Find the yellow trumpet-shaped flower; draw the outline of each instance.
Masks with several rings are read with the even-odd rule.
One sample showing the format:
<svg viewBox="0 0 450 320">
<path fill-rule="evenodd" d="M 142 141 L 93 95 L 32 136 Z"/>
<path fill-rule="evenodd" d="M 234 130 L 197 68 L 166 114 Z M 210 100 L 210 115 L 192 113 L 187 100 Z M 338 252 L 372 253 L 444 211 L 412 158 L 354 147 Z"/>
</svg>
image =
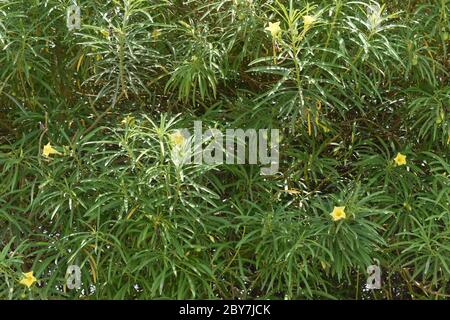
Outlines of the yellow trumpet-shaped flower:
<svg viewBox="0 0 450 320">
<path fill-rule="evenodd" d="M 43 149 L 42 153 L 44 157 L 48 158 L 51 156 L 49 155 L 55 154 L 60 155 L 61 153 L 56 150 L 51 146 L 50 141 L 48 144 L 43 147 Z"/>
<path fill-rule="evenodd" d="M 313 25 L 316 20 L 317 19 L 313 16 L 306 15 L 303 17 L 304 23 L 304 29 L 305 31 L 309 30 L 312 25 Z"/>
<path fill-rule="evenodd" d="M 397 166 L 405 165 L 406 163 L 406 155 L 404 155 L 400 153 L 399 152 L 395 158 L 394 157 L 394 162 L 395 162 Z"/>
<path fill-rule="evenodd" d="M 29 288 L 38 280 L 34 277 L 33 272 L 32 270 L 31 272 L 23 273 L 23 276 L 19 283 L 28 287 Z"/>
<path fill-rule="evenodd" d="M 102 35 L 106 38 L 108 38 L 110 36 L 110 32 L 106 30 L 102 30 L 100 31 Z"/>
<path fill-rule="evenodd" d="M 345 207 L 346 206 L 338 207 L 335 206 L 333 210 L 330 214 L 333 220 L 333 221 L 337 221 L 346 218 Z"/>
<path fill-rule="evenodd" d="M 121 124 L 126 125 L 130 125 L 134 123 L 135 119 L 135 118 L 129 115 L 127 115 L 121 122 Z"/>
<path fill-rule="evenodd" d="M 277 22 L 273 22 L 275 23 L 269 22 L 269 26 L 265 28 L 265 30 L 270 32 L 273 38 L 276 38 L 282 30 L 280 26 L 280 22 L 279 21 Z"/>
<path fill-rule="evenodd" d="M 183 145 L 185 141 L 185 137 L 183 135 L 180 131 L 176 131 L 170 135 L 170 139 L 173 145 L 178 146 L 179 146 Z"/>
<path fill-rule="evenodd" d="M 161 31 L 157 29 L 155 30 L 151 33 L 151 37 L 156 40 L 161 35 Z"/>
</svg>

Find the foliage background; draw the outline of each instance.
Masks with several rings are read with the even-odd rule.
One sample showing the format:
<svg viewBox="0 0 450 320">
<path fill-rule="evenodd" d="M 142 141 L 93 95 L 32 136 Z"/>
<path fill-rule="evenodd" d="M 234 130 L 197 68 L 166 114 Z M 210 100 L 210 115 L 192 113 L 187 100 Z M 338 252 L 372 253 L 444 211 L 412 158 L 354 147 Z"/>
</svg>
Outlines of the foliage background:
<svg viewBox="0 0 450 320">
<path fill-rule="evenodd" d="M 335 1 L 191 0 L 100 0 L 81 1 L 82 28 L 71 32 L 66 27 L 66 11 L 72 0 L 0 0 L 0 297 L 6 299 L 144 299 L 169 298 L 244 299 L 305 299 L 317 298 L 356 299 L 444 299 L 450 296 L 450 155 L 449 0 Z M 176 167 L 170 160 L 170 133 L 177 128 L 190 128 L 198 118 L 213 128 L 282 128 L 280 173 L 261 177 L 258 166 L 233 165 Z M 377 258 L 383 270 L 382 290 L 365 291 L 366 270 Z M 67 265 L 80 264 L 83 274 L 83 290 L 68 290 L 65 286 Z M 19 283 L 22 273 L 32 270 L 39 281 L 29 289 Z M 346 206 L 347 218 L 334 223 L 329 214 L 334 206 Z M 264 28 L 278 20 L 283 31 L 274 38 Z M 49 142 L 62 154 L 42 157 L 42 147 Z M 407 156 L 407 165 L 397 167 L 392 160 L 399 151 Z M 303 22 L 306 15 L 316 18 L 311 26 Z"/>
</svg>

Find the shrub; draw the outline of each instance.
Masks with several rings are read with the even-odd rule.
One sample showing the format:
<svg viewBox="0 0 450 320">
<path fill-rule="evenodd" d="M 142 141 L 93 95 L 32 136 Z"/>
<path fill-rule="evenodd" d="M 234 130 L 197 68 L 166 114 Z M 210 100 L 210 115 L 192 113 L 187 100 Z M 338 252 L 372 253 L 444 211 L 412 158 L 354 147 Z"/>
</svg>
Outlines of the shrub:
<svg viewBox="0 0 450 320">
<path fill-rule="evenodd" d="M 450 261 L 450 166 L 449 1 L 302 1 L 282 0 L 148 1 L 140 0 L 80 1 L 82 28 L 69 31 L 66 24 L 67 7 L 76 2 L 63 0 L 0 1 L 0 278 L 0 297 L 11 299 L 41 298 L 110 299 L 200 298 L 205 299 L 354 299 L 436 299 L 449 297 Z M 276 175 L 262 176 L 258 165 L 208 164 L 179 165 L 172 157 L 174 132 L 191 127 L 196 119 L 211 128 L 280 129 L 280 167 Z M 367 266 L 379 264 L 384 275 L 381 290 L 365 290 Z M 67 267 L 77 264 L 82 270 L 81 288 L 72 291 L 67 285 Z"/>
</svg>

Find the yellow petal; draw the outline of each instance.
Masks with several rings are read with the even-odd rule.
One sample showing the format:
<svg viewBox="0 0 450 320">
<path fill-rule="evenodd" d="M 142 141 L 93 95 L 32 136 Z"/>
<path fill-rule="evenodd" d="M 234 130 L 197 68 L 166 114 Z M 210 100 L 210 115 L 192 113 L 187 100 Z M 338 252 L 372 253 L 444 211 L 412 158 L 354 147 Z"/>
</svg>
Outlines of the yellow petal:
<svg viewBox="0 0 450 320">
<path fill-rule="evenodd" d="M 101 30 L 101 34 L 106 38 L 108 38 L 110 34 L 107 30 Z"/>
<path fill-rule="evenodd" d="M 151 34 L 151 35 L 153 39 L 157 39 L 161 34 L 161 31 L 159 30 L 154 30 Z"/>
<path fill-rule="evenodd" d="M 185 137 L 180 133 L 182 132 L 177 131 L 176 132 L 170 135 L 170 139 L 173 145 L 179 146 L 183 145 L 185 141 Z"/>
<path fill-rule="evenodd" d="M 303 17 L 304 23 L 304 29 L 307 30 L 313 25 L 316 20 L 316 18 L 312 16 L 306 15 Z"/>
<path fill-rule="evenodd" d="M 280 26 L 280 22 L 279 21 L 277 22 L 273 22 L 275 23 L 269 22 L 269 26 L 265 28 L 265 30 L 270 32 L 272 36 L 273 37 L 275 38 L 282 30 Z"/>
<path fill-rule="evenodd" d="M 43 149 L 42 153 L 44 157 L 48 158 L 53 154 L 61 154 L 51 146 L 50 141 L 48 144 L 43 147 Z"/>
<path fill-rule="evenodd" d="M 335 206 L 333 210 L 330 214 L 333 220 L 333 221 L 337 221 L 346 218 L 345 207 L 346 206 L 338 207 Z"/>
<path fill-rule="evenodd" d="M 405 165 L 406 163 L 406 155 L 404 155 L 400 153 L 399 152 L 395 158 L 394 157 L 394 161 L 398 166 Z"/>
<path fill-rule="evenodd" d="M 33 272 L 32 270 L 31 272 L 25 273 L 23 273 L 23 277 L 19 282 L 19 283 L 28 287 L 29 288 L 38 280 L 34 277 Z"/>
<path fill-rule="evenodd" d="M 133 117 L 129 115 L 125 117 L 121 122 L 121 123 L 126 125 L 129 124 L 127 125 L 133 124 L 135 120 L 134 117 Z"/>
</svg>

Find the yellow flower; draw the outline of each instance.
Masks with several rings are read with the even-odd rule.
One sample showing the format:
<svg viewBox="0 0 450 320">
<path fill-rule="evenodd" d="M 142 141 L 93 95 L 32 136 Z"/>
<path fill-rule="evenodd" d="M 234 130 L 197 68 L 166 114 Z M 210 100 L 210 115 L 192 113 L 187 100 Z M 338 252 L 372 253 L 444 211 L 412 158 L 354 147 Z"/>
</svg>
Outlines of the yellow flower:
<svg viewBox="0 0 450 320">
<path fill-rule="evenodd" d="M 129 115 L 127 115 L 121 122 L 121 124 L 128 125 L 133 124 L 135 120 L 135 118 Z"/>
<path fill-rule="evenodd" d="M 151 33 L 151 37 L 156 40 L 161 34 L 161 31 L 156 29 L 157 30 L 155 30 Z"/>
<path fill-rule="evenodd" d="M 48 144 L 43 147 L 43 149 L 42 153 L 44 157 L 49 158 L 50 155 L 52 154 L 56 154 L 60 155 L 62 153 L 60 153 L 51 146 L 50 141 Z"/>
<path fill-rule="evenodd" d="M 441 110 L 438 117 L 436 118 L 436 122 L 437 124 L 441 124 L 445 119 L 445 114 L 443 110 Z"/>
<path fill-rule="evenodd" d="M 406 163 L 406 156 L 400 153 L 399 152 L 395 158 L 394 157 L 394 162 L 399 166 L 407 164 Z"/>
<path fill-rule="evenodd" d="M 107 30 L 102 29 L 104 30 L 101 30 L 101 34 L 106 38 L 107 38 L 111 35 L 110 34 Z"/>
<path fill-rule="evenodd" d="M 326 270 L 328 267 L 328 263 L 322 260 L 320 260 L 321 265 L 323 270 Z"/>
<path fill-rule="evenodd" d="M 333 210 L 330 214 L 333 220 L 333 221 L 337 221 L 346 218 L 345 207 L 337 207 L 335 206 Z"/>
<path fill-rule="evenodd" d="M 24 285 L 28 287 L 29 289 L 33 284 L 33 283 L 37 281 L 33 274 L 33 271 L 27 273 L 23 273 L 23 277 L 20 281 L 19 283 Z"/>
<path fill-rule="evenodd" d="M 316 20 L 316 18 L 312 16 L 306 15 L 303 17 L 304 23 L 304 27 L 305 31 L 309 30 L 312 25 L 313 25 Z"/>
<path fill-rule="evenodd" d="M 274 38 L 278 36 L 278 35 L 282 30 L 280 26 L 280 22 L 273 22 L 275 23 L 269 22 L 269 26 L 264 29 L 267 31 L 269 31 Z"/>
<path fill-rule="evenodd" d="M 408 211 L 412 211 L 412 209 L 411 205 L 410 205 L 406 202 L 404 202 L 403 205 Z"/>
<path fill-rule="evenodd" d="M 176 131 L 170 135 L 170 139 L 173 145 L 178 146 L 180 146 L 184 144 L 185 140 L 185 138 L 180 131 Z"/>
</svg>

